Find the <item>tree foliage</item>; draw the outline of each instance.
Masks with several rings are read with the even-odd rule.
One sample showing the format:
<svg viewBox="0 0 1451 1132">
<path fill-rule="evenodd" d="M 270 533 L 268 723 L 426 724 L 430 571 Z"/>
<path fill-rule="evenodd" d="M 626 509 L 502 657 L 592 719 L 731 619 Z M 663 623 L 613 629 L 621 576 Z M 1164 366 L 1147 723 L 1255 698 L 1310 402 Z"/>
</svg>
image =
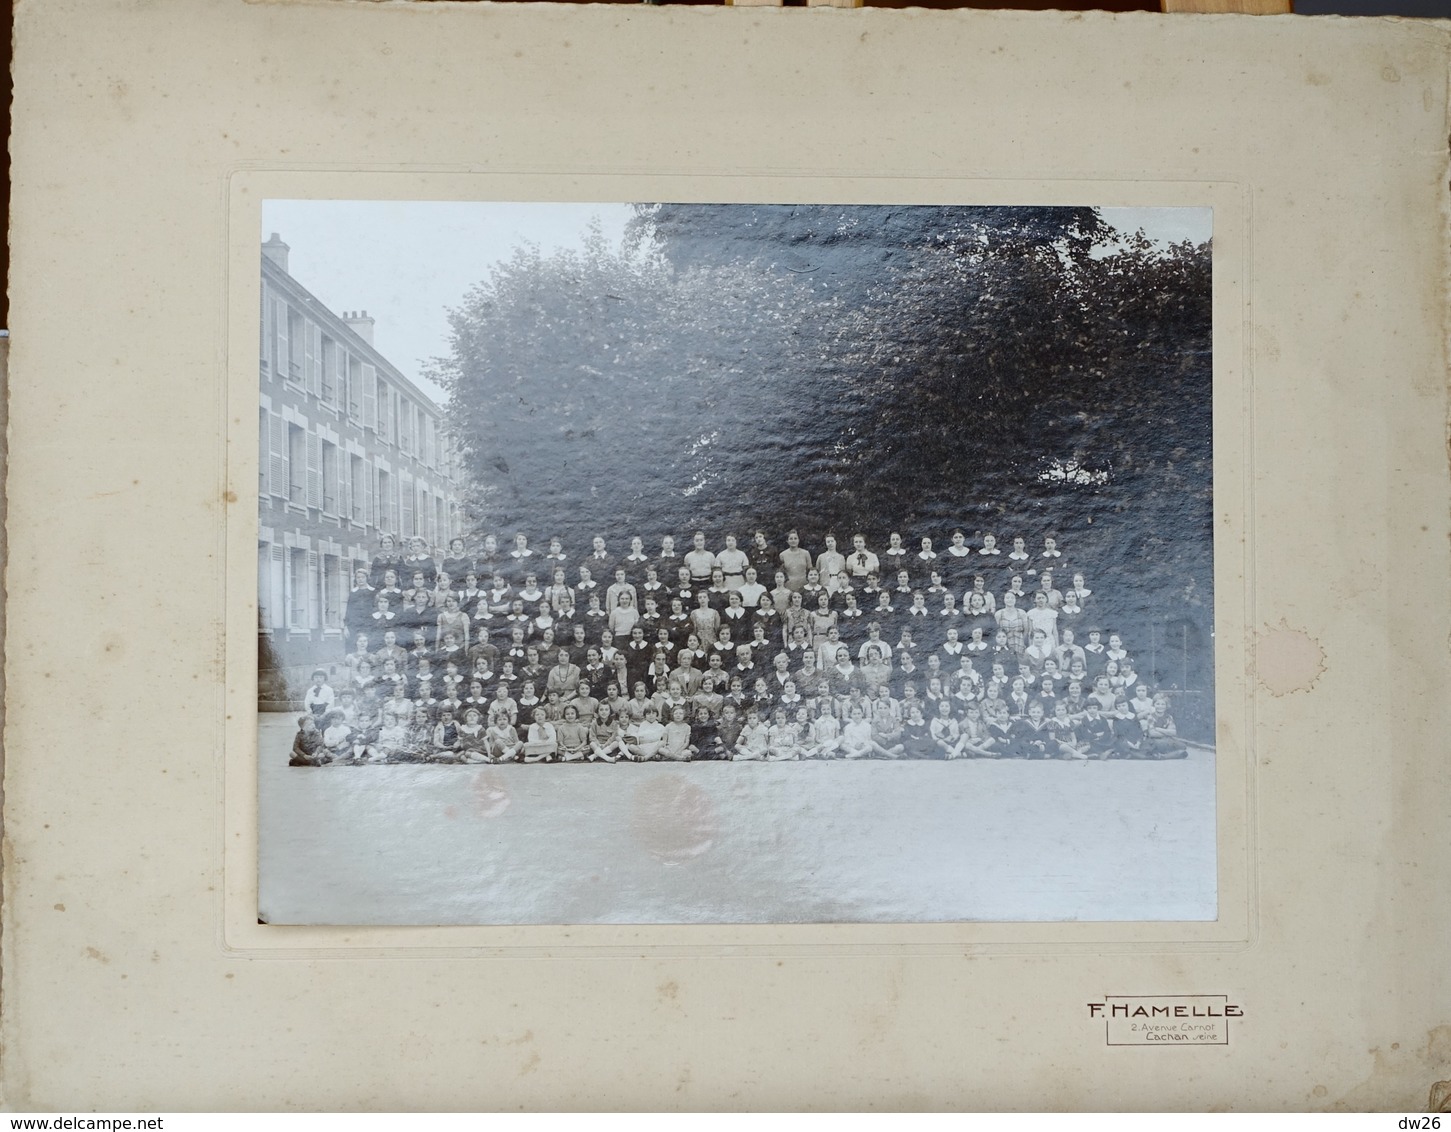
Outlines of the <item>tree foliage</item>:
<svg viewBox="0 0 1451 1132">
<path fill-rule="evenodd" d="M 543 253 L 528 247 L 493 269 L 452 314 L 453 353 L 437 365 L 474 479 L 482 527 L 583 540 L 598 532 L 621 538 L 761 525 L 774 535 L 793 525 L 811 542 L 828 530 L 941 535 L 952 529 L 1034 537 L 1058 529 L 1074 560 L 1122 598 L 1116 616 L 1135 623 L 1175 616 L 1206 642 L 1211 618 L 1212 555 L 1210 252 L 1208 246 L 1164 246 L 1116 231 L 1090 208 L 640 205 L 622 250 L 593 234 L 580 252 Z"/>
</svg>

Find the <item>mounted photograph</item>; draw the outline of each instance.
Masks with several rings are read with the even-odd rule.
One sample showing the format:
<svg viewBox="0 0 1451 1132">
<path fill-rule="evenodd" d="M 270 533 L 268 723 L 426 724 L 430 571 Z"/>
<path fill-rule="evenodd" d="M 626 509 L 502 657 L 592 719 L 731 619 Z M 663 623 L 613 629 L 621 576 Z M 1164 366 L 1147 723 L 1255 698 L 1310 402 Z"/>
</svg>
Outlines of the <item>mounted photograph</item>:
<svg viewBox="0 0 1451 1132">
<path fill-rule="evenodd" d="M 268 199 L 261 204 L 257 562 L 258 920 L 295 925 L 725 924 L 1214 921 L 1217 912 L 1211 209 L 1205 207 L 388 201 Z"/>
</svg>

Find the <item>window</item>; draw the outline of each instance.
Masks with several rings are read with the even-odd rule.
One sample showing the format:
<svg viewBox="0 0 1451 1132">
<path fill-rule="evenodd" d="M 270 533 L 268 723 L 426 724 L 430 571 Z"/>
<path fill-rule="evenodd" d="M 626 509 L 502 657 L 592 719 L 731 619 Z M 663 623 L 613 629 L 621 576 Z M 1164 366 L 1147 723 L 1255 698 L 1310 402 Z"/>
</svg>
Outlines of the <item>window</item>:
<svg viewBox="0 0 1451 1132">
<path fill-rule="evenodd" d="M 361 416 L 361 390 L 363 378 L 362 371 L 362 365 L 359 359 L 349 354 L 345 357 L 346 367 L 347 412 L 349 418 L 355 421 L 359 420 Z"/>
<path fill-rule="evenodd" d="M 392 487 L 392 478 L 388 473 L 378 469 L 377 474 L 376 513 L 375 525 L 385 532 L 396 532 L 393 502 L 396 496 Z"/>
<path fill-rule="evenodd" d="M 378 430 L 377 411 L 377 387 L 375 367 L 364 362 L 360 366 L 362 390 L 362 424 L 364 428 Z"/>
<path fill-rule="evenodd" d="M 264 380 L 270 378 L 272 369 L 272 360 L 271 351 L 273 339 L 273 300 L 264 287 L 261 307 L 259 353 L 259 372 Z"/>
<path fill-rule="evenodd" d="M 288 626 L 291 631 L 306 631 L 308 627 L 308 610 L 309 580 L 307 566 L 309 552 L 301 548 L 292 548 L 289 553 Z"/>
<path fill-rule="evenodd" d="M 337 346 L 332 338 L 323 335 L 320 346 L 321 368 L 321 396 L 324 404 L 333 405 L 338 404 L 338 384 L 337 380 L 338 356 Z"/>
<path fill-rule="evenodd" d="M 412 406 L 408 400 L 400 396 L 397 404 L 398 432 L 398 443 L 401 451 L 406 452 L 411 451 L 412 431 L 411 426 Z"/>
<path fill-rule="evenodd" d="M 295 424 L 287 424 L 287 497 L 289 502 L 298 506 L 306 506 L 307 470 L 306 435 L 305 430 Z"/>
<path fill-rule="evenodd" d="M 263 624 L 273 630 L 285 628 L 287 620 L 286 585 L 286 567 L 284 547 L 275 544 L 270 547 L 270 558 L 267 585 L 261 590 L 266 599 L 262 607 L 268 612 Z"/>
<path fill-rule="evenodd" d="M 269 344 L 271 366 L 274 379 L 288 377 L 289 341 L 288 337 L 289 321 L 289 311 L 285 301 L 275 297 L 272 302 L 271 326 L 272 334 Z"/>
<path fill-rule="evenodd" d="M 339 455 L 337 446 L 324 441 L 322 445 L 322 509 L 325 514 L 337 515 L 343 512 L 340 503 Z"/>
<path fill-rule="evenodd" d="M 381 440 L 390 442 L 394 439 L 391 430 L 390 397 L 390 390 L 386 383 L 380 379 L 377 383 L 377 432 Z"/>
<path fill-rule="evenodd" d="M 266 496 L 269 492 L 271 447 L 270 442 L 270 415 L 267 409 L 259 409 L 259 496 Z"/>
<path fill-rule="evenodd" d="M 273 594 L 271 564 L 271 547 L 266 541 L 258 541 L 258 619 L 259 631 L 270 632 L 273 613 Z"/>
<path fill-rule="evenodd" d="M 344 599 L 343 575 L 339 556 L 326 553 L 323 557 L 323 629 L 338 631 L 342 629 L 342 603 Z"/>
<path fill-rule="evenodd" d="M 304 362 L 306 353 L 307 337 L 305 321 L 299 312 L 287 306 L 286 311 L 287 333 L 287 353 L 288 367 L 286 375 L 289 380 L 300 385 L 304 383 Z"/>
<path fill-rule="evenodd" d="M 351 474 L 349 480 L 351 498 L 349 502 L 348 514 L 353 521 L 361 524 L 367 521 L 364 505 L 365 501 L 365 479 L 364 460 L 359 456 L 349 456 Z"/>
<path fill-rule="evenodd" d="M 321 359 L 321 329 L 312 321 L 304 321 L 303 371 L 305 387 L 310 394 L 321 397 L 322 392 Z"/>
<path fill-rule="evenodd" d="M 271 495 L 285 499 L 289 495 L 288 444 L 287 426 L 282 416 L 275 412 L 267 412 L 269 429 L 267 434 L 268 464 L 267 488 Z"/>
</svg>

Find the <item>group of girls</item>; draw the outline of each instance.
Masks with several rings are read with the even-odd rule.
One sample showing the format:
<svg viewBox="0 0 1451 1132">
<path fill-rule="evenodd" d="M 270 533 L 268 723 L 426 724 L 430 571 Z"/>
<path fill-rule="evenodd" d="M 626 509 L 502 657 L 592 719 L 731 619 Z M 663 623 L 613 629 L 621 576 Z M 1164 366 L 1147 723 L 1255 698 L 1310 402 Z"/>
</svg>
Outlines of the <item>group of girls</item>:
<svg viewBox="0 0 1451 1132">
<path fill-rule="evenodd" d="M 744 550 L 730 534 L 716 553 L 698 531 L 682 556 L 667 536 L 653 557 L 636 537 L 627 555 L 614 559 L 601 536 L 574 567 L 577 583 L 567 582 L 571 560 L 556 539 L 539 555 L 520 534 L 505 555 L 492 537 L 471 557 L 459 539 L 438 559 L 417 539 L 402 557 L 386 535 L 370 569 L 360 572 L 349 605 L 349 624 L 362 626 L 335 690 L 316 672 L 293 749 L 294 763 L 777 760 L 812 758 L 1183 758 L 1168 698 L 1141 681 L 1120 636 L 1083 623 L 1093 595 L 1079 571 L 1061 592 L 1053 582 L 1063 556 L 1051 535 L 1034 557 L 1019 537 L 1005 554 L 988 534 L 973 548 L 959 530 L 939 557 L 926 537 L 910 552 L 895 533 L 879 557 L 858 534 L 845 555 L 830 535 L 814 558 L 792 531 L 778 554 L 758 530 Z M 760 583 L 757 562 L 775 562 L 774 589 Z M 1026 578 L 1034 587 L 1026 613 L 1018 602 Z M 401 572 L 413 583 L 407 591 L 395 586 Z M 964 584 L 961 602 L 947 582 Z"/>
</svg>

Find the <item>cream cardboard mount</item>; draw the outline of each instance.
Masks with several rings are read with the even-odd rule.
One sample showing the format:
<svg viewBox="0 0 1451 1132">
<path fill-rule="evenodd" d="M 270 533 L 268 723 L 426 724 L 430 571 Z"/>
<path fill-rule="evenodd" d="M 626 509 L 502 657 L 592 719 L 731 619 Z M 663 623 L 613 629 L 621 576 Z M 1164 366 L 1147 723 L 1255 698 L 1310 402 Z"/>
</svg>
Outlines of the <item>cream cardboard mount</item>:
<svg viewBox="0 0 1451 1132">
<path fill-rule="evenodd" d="M 1433 22 L 836 10 L 71 0 L 17 13 L 10 437 L 3 1015 L 5 1105 L 20 1110 L 671 1108 L 1421 1109 L 1444 1103 L 1451 1070 L 1448 808 L 1446 254 L 1448 25 Z M 255 292 L 260 198 L 285 194 L 350 198 L 1208 204 L 1215 212 L 1215 427 L 1220 918 L 1212 923 L 549 928 L 278 928 L 256 923 L 255 748 Z M 1139 1024 L 1205 1035 L 1171 1054 L 1137 1038 Z"/>
</svg>

